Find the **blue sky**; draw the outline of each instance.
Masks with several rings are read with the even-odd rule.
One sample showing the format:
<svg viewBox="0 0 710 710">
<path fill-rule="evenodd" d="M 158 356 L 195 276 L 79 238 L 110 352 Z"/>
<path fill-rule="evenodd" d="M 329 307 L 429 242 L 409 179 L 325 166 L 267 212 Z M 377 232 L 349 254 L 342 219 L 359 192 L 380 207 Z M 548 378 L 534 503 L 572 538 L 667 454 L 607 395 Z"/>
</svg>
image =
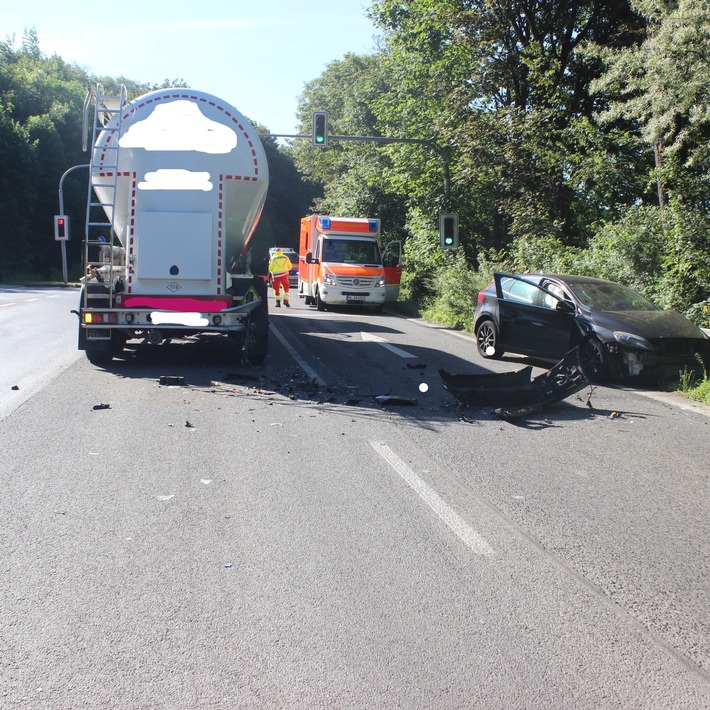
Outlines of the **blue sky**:
<svg viewBox="0 0 710 710">
<path fill-rule="evenodd" d="M 305 83 L 319 76 L 328 64 L 349 52 L 368 54 L 374 52 L 376 30 L 365 14 L 370 0 L 336 0 L 328 1 L 263 0 L 259 3 L 240 0 L 212 0 L 205 2 L 178 0 L 123 0 L 113 3 L 88 3 L 84 0 L 34 0 L 6 3 L 0 13 L 0 36 L 4 40 L 15 34 L 18 45 L 26 27 L 37 29 L 41 50 L 48 55 L 55 53 L 97 75 L 123 76 L 139 82 L 158 83 L 166 79 L 184 79 L 192 88 L 214 94 L 235 106 L 242 114 L 268 127 L 274 133 L 296 133 L 296 106 Z"/>
</svg>

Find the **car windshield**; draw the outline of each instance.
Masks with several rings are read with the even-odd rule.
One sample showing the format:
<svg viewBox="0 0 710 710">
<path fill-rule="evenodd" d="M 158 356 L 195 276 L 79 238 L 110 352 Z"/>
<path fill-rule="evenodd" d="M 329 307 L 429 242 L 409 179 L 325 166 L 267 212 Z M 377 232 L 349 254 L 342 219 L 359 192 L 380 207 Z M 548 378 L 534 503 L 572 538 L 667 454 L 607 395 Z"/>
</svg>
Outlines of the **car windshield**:
<svg viewBox="0 0 710 710">
<path fill-rule="evenodd" d="M 381 265 L 381 259 L 379 249 L 377 243 L 371 240 L 343 239 L 337 239 L 329 238 L 324 240 L 322 260 L 328 262 Z"/>
<path fill-rule="evenodd" d="M 567 284 L 583 305 L 593 310 L 606 311 L 656 311 L 660 309 L 637 293 L 629 288 L 622 285 L 609 282 L 580 282 Z"/>
</svg>

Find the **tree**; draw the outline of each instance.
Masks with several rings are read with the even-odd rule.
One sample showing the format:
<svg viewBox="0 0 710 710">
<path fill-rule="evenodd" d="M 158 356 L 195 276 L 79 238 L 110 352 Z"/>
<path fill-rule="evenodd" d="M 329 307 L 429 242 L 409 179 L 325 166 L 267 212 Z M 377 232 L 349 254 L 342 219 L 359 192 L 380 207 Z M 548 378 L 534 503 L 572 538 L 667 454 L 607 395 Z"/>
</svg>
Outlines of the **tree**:
<svg viewBox="0 0 710 710">
<path fill-rule="evenodd" d="M 613 94 L 613 101 L 603 116 L 608 122 L 621 118 L 636 121 L 640 127 L 642 136 L 653 149 L 655 161 L 658 205 L 667 207 L 669 190 L 705 210 L 710 206 L 710 190 L 706 181 L 710 165 L 710 0 L 632 0 L 632 4 L 645 21 L 645 39 L 637 46 L 623 49 L 603 48 L 599 52 L 606 65 L 606 72 L 594 85 L 595 89 Z"/>
<path fill-rule="evenodd" d="M 615 172 L 586 167 L 584 158 L 605 142 L 605 131 L 596 124 L 595 113 L 601 102 L 589 92 L 589 83 L 601 70 L 600 62 L 581 51 L 592 39 L 603 44 L 629 44 L 636 17 L 627 4 L 610 0 L 540 1 L 532 3 L 509 0 L 379 0 L 373 4 L 372 17 L 386 31 L 390 62 L 399 74 L 395 93 L 383 100 L 379 119 L 400 121 L 421 130 L 423 121 L 437 132 L 440 141 L 451 149 L 455 183 L 462 183 L 459 199 L 466 205 L 486 203 L 468 218 L 477 234 L 471 248 L 502 247 L 514 238 L 538 238 L 553 235 L 568 244 L 583 244 L 590 235 L 588 191 L 590 175 L 617 183 L 597 188 L 596 200 L 610 195 L 630 203 L 637 188 L 632 178 L 640 158 L 637 145 L 625 142 L 626 151 L 616 155 Z M 603 208 L 612 212 L 617 205 L 608 202 Z"/>
</svg>

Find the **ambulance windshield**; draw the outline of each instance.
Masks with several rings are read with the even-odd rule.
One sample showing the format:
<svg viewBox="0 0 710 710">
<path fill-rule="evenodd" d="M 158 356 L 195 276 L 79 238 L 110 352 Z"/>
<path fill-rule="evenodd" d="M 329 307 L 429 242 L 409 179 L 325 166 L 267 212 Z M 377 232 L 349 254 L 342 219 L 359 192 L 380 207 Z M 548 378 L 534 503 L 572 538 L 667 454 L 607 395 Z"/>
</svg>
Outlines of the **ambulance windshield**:
<svg viewBox="0 0 710 710">
<path fill-rule="evenodd" d="M 382 266 L 380 251 L 377 242 L 373 240 L 339 238 L 327 237 L 323 243 L 323 252 L 321 260 L 325 262 L 378 266 Z"/>
</svg>

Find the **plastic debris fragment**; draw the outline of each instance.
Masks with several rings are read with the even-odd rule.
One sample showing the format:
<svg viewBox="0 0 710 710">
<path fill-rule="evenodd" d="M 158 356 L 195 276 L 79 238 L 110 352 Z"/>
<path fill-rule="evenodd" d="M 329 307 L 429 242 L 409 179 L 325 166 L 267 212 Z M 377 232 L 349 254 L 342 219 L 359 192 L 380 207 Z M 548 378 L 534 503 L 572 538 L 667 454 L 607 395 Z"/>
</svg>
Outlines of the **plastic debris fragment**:
<svg viewBox="0 0 710 710">
<path fill-rule="evenodd" d="M 398 405 L 406 405 L 411 406 L 417 404 L 417 400 L 413 398 L 399 396 L 387 395 L 378 395 L 380 396 L 375 396 L 375 400 L 378 404 L 383 405 L 387 404 Z"/>
</svg>

